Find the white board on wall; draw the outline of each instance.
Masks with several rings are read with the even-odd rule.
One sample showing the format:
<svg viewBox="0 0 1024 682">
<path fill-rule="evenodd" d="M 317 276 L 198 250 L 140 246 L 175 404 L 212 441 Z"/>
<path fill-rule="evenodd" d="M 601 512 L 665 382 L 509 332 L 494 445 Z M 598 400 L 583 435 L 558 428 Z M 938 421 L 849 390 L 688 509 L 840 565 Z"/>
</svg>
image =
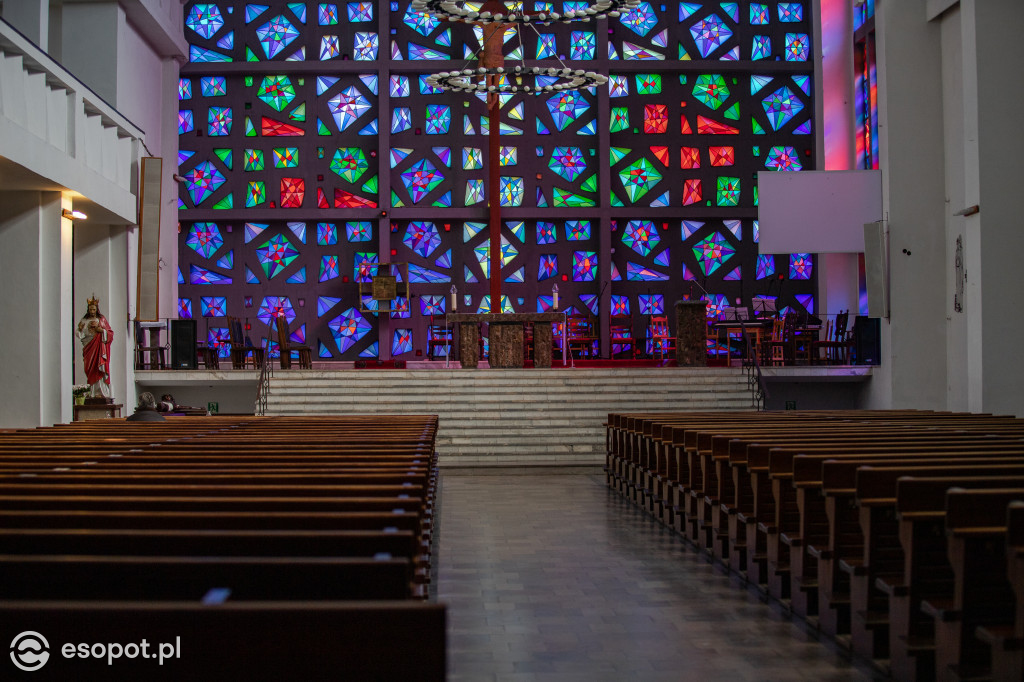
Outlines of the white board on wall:
<svg viewBox="0 0 1024 682">
<path fill-rule="evenodd" d="M 864 225 L 882 220 L 882 195 L 881 172 L 873 170 L 850 171 L 809 171 L 793 172 L 763 171 L 758 173 L 759 250 L 763 253 L 857 253 L 864 251 Z"/>
</svg>

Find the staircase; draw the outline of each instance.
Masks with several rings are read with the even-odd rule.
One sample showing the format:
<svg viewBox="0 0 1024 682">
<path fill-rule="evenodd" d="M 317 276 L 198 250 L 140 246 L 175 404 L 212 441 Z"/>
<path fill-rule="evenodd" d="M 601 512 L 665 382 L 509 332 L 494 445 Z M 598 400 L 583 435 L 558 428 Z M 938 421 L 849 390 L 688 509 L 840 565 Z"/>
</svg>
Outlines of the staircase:
<svg viewBox="0 0 1024 682">
<path fill-rule="evenodd" d="M 609 412 L 711 410 L 750 410 L 752 397 L 743 371 L 729 368 L 658 368 L 654 369 L 450 370 L 357 370 L 335 371 L 312 370 L 276 372 L 271 379 L 266 415 L 297 415 L 354 413 L 439 414 L 440 426 L 437 444 L 441 466 L 534 465 L 582 466 L 603 465 L 605 456 L 604 423 Z"/>
</svg>

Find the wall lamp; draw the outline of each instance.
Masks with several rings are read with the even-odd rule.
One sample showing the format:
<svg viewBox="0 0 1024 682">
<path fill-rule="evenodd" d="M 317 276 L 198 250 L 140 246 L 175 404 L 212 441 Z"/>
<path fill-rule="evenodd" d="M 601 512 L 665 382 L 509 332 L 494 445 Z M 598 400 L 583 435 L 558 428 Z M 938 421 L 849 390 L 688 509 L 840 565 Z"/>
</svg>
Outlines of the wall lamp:
<svg viewBox="0 0 1024 682">
<path fill-rule="evenodd" d="M 73 220 L 82 220 L 87 219 L 87 215 L 80 211 L 76 210 L 62 209 L 62 217 L 66 219 Z"/>
</svg>

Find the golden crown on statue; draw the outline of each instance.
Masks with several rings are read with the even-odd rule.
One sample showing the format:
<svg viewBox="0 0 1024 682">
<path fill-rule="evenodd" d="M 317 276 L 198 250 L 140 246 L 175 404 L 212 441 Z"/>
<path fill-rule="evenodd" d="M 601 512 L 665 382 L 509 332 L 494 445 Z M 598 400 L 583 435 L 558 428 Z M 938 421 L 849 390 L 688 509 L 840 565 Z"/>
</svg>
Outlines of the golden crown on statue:
<svg viewBox="0 0 1024 682">
<path fill-rule="evenodd" d="M 95 293 L 91 298 L 87 299 L 87 305 L 97 305 L 98 307 L 98 298 L 95 297 Z"/>
</svg>

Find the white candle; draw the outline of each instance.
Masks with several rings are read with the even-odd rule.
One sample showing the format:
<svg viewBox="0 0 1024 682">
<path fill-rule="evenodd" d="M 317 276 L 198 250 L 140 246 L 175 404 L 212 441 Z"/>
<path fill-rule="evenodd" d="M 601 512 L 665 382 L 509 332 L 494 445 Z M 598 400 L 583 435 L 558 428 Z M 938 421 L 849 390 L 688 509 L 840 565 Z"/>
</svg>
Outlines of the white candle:
<svg viewBox="0 0 1024 682">
<path fill-rule="evenodd" d="M 559 304 L 559 295 L 557 291 L 553 291 L 553 309 L 557 311 Z"/>
</svg>

